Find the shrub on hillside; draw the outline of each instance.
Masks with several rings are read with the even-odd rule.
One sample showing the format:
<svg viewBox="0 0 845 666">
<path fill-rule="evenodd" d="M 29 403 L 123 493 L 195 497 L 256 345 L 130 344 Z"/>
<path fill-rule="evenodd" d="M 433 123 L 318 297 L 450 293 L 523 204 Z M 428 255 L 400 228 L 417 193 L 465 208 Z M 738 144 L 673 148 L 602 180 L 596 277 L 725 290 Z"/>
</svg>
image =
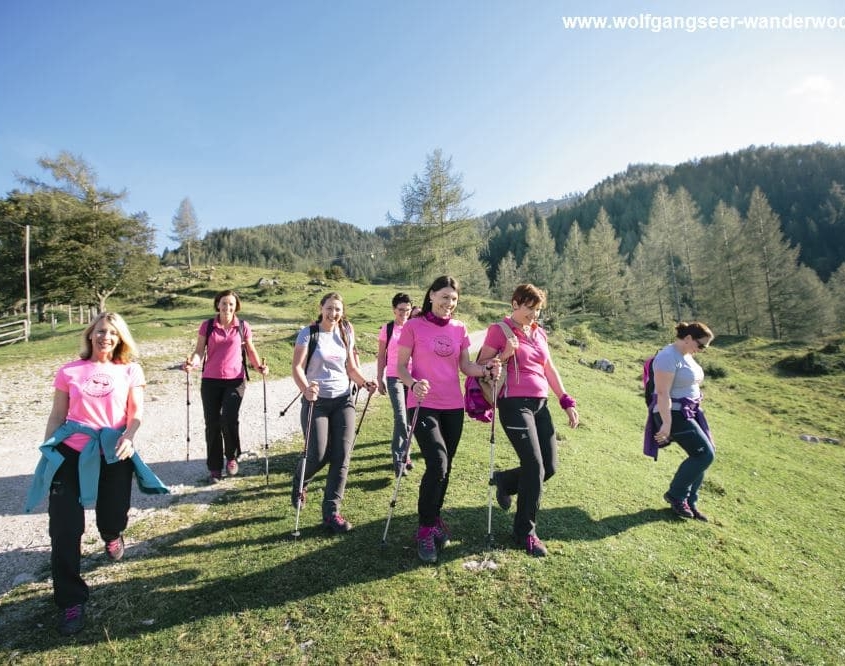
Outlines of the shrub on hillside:
<svg viewBox="0 0 845 666">
<path fill-rule="evenodd" d="M 718 364 L 712 363 L 703 364 L 705 375 L 708 379 L 720 379 L 728 376 L 728 370 L 724 367 Z"/>
<path fill-rule="evenodd" d="M 809 352 L 802 356 L 796 356 L 792 355 L 782 359 L 775 364 L 778 369 L 784 372 L 796 375 L 807 376 L 818 376 L 830 374 L 835 371 L 834 364 L 827 359 L 814 352 Z"/>
</svg>

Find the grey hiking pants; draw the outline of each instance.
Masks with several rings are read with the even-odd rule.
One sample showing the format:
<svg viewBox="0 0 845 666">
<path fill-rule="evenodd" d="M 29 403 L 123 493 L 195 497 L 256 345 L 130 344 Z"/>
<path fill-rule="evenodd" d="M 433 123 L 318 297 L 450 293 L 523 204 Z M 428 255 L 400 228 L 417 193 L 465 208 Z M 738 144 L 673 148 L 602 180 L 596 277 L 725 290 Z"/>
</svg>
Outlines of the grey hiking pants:
<svg viewBox="0 0 845 666">
<path fill-rule="evenodd" d="M 355 423 L 355 408 L 351 394 L 335 398 L 318 398 L 314 404 L 310 438 L 308 442 L 304 477 L 306 483 L 328 463 L 329 468 L 327 476 L 322 509 L 323 518 L 327 520 L 333 513 L 340 513 L 340 506 L 344 495 L 354 437 Z M 308 422 L 309 402 L 303 398 L 300 417 L 303 434 L 307 432 Z"/>
</svg>

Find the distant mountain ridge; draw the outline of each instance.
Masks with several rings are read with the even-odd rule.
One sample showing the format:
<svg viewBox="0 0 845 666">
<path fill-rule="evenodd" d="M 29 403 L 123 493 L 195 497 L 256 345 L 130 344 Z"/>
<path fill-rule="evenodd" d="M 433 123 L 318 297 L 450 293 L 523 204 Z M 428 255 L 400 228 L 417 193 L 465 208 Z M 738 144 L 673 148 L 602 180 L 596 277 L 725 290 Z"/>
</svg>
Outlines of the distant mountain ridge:
<svg viewBox="0 0 845 666">
<path fill-rule="evenodd" d="M 751 147 L 737 152 L 693 159 L 675 166 L 648 164 L 632 164 L 625 171 L 606 178 L 588 191 L 584 196 L 546 216 L 559 250 L 576 219 L 584 231 L 591 228 L 601 208 L 606 211 L 621 242 L 621 252 L 629 254 L 639 241 L 641 227 L 648 218 L 655 191 L 661 183 L 671 191 L 684 187 L 697 205 L 705 223 L 709 222 L 717 203 L 721 201 L 745 214 L 754 187 L 760 187 L 780 220 L 785 237 L 795 246 L 800 246 L 800 259 L 825 281 L 845 260 L 845 147 L 817 143 L 812 145 Z"/>
</svg>

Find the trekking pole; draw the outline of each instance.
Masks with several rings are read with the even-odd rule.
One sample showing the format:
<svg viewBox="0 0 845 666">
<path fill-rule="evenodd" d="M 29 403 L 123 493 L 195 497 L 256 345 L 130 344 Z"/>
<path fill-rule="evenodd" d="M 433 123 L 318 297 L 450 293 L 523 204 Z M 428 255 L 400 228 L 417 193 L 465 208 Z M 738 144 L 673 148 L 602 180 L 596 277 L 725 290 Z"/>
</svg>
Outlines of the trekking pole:
<svg viewBox="0 0 845 666">
<path fill-rule="evenodd" d="M 186 462 L 189 462 L 190 456 L 190 418 L 191 396 L 191 392 L 190 371 L 189 367 L 191 360 L 191 356 L 188 356 L 186 360 L 186 441 Z"/>
<path fill-rule="evenodd" d="M 368 392 L 367 398 L 365 402 L 364 408 L 358 422 L 350 449 L 350 456 L 355 444 L 359 432 L 368 408 L 372 394 Z"/>
<path fill-rule="evenodd" d="M 495 421 L 498 392 L 498 379 L 493 381 L 493 396 L 492 413 L 490 439 L 490 473 L 488 487 L 488 509 L 487 532 L 487 540 L 488 546 L 492 546 L 493 542 L 492 530 L 493 482 L 495 470 L 494 463 L 495 431 Z"/>
<path fill-rule="evenodd" d="M 302 394 L 301 390 L 286 407 L 280 411 L 280 417 L 284 417 L 286 413 L 293 405 L 299 398 Z"/>
<path fill-rule="evenodd" d="M 404 476 L 408 453 L 410 452 L 412 435 L 415 429 L 421 405 L 420 401 L 415 408 L 414 415 L 407 431 L 407 443 L 403 453 L 392 497 L 390 503 L 385 527 L 382 539 L 381 545 L 385 546 L 390 523 L 397 500 L 402 477 Z"/>
<path fill-rule="evenodd" d="M 297 539 L 300 535 L 299 526 L 300 513 L 303 502 L 303 496 L 305 477 L 305 468 L 307 464 L 307 454 L 313 418 L 314 401 L 309 401 L 304 446 L 301 461 L 301 468 L 298 481 L 298 489 L 296 513 L 295 524 L 295 529 L 292 536 Z M 316 382 L 311 383 L 316 385 Z"/>
<path fill-rule="evenodd" d="M 265 463 L 265 485 L 269 487 L 269 459 L 268 432 L 267 409 L 267 397 L 266 376 L 262 371 L 263 395 L 264 421 L 264 441 Z M 266 367 L 266 357 L 261 360 L 262 367 Z"/>
</svg>

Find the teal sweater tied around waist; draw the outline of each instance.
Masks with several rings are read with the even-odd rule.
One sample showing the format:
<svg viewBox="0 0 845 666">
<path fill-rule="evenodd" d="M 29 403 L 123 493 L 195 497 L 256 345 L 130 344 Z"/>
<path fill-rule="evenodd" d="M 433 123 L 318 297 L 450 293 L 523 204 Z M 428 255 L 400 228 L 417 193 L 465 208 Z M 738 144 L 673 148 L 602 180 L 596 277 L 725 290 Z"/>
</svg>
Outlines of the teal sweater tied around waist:
<svg viewBox="0 0 845 666">
<path fill-rule="evenodd" d="M 81 433 L 88 435 L 90 439 L 80 454 L 78 463 L 80 487 L 79 503 L 86 508 L 93 508 L 96 504 L 99 482 L 100 466 L 103 459 L 108 465 L 117 462 L 116 448 L 118 440 L 125 429 L 103 428 L 99 430 L 73 421 L 67 421 L 56 430 L 40 447 L 41 457 L 36 467 L 24 510 L 29 513 L 47 496 L 55 474 L 65 459 L 57 447 L 71 435 Z M 131 458 L 138 487 L 144 494 L 166 494 L 171 492 L 144 462 L 136 451 Z"/>
</svg>

